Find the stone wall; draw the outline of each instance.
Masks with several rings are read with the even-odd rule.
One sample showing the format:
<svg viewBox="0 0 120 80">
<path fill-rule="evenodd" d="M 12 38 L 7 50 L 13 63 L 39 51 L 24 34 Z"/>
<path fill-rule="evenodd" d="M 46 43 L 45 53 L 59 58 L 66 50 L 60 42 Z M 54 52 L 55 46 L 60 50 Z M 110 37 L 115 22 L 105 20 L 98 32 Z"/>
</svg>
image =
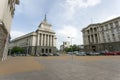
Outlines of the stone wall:
<svg viewBox="0 0 120 80">
<path fill-rule="evenodd" d="M 7 34 L 3 27 L 4 26 L 0 26 L 0 61 L 2 59 L 4 50 L 5 45 L 6 41 L 6 36 Z"/>
</svg>

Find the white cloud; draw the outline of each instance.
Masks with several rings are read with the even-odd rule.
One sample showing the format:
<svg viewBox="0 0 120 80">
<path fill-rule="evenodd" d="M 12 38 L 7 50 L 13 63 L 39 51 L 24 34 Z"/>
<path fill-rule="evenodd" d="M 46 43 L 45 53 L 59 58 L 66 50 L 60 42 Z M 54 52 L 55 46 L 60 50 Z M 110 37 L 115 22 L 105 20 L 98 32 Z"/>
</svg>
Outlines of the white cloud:
<svg viewBox="0 0 120 80">
<path fill-rule="evenodd" d="M 83 41 L 81 37 L 82 35 L 81 31 L 79 30 L 81 29 L 77 29 L 77 26 L 69 25 L 63 25 L 61 28 L 61 29 L 56 30 L 57 34 L 57 39 L 58 37 L 57 42 L 57 46 L 58 48 L 60 44 L 61 45 L 63 41 L 69 41 L 71 40 L 67 38 L 69 37 L 72 37 L 73 39 L 72 40 L 72 44 L 78 44 L 76 45 L 82 44 Z"/>
<path fill-rule="evenodd" d="M 26 33 L 19 31 L 11 31 L 11 39 L 13 39 L 21 36 L 26 34 Z"/>
<path fill-rule="evenodd" d="M 66 0 L 65 3 L 66 4 L 61 4 L 65 9 L 65 15 L 68 19 L 72 19 L 73 15 L 78 12 L 76 11 L 79 10 L 82 8 L 86 8 L 94 6 L 96 6 L 96 5 L 101 3 L 101 0 Z"/>
<path fill-rule="evenodd" d="M 57 32 L 62 35 L 66 36 L 75 37 L 77 36 L 78 31 L 74 26 L 68 25 L 63 25 L 62 29 L 58 30 Z"/>
</svg>

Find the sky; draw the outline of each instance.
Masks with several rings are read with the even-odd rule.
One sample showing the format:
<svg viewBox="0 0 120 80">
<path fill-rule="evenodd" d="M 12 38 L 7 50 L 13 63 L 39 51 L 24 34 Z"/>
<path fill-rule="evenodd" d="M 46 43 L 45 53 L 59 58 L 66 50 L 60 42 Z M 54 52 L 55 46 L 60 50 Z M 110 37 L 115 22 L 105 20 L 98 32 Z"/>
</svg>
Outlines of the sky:
<svg viewBox="0 0 120 80">
<path fill-rule="evenodd" d="M 59 48 L 63 41 L 69 41 L 71 40 L 67 37 L 71 37 L 72 39 L 72 44 L 82 45 L 83 43 L 83 38 L 81 30 L 86 27 L 90 24 L 94 23 L 98 23 L 103 22 L 110 19 L 120 16 L 120 0 L 20 0 L 20 4 L 16 6 L 15 14 L 13 19 L 11 31 L 11 38 L 13 39 L 15 38 L 26 34 L 37 30 L 38 26 L 44 18 L 46 13 L 47 17 L 47 19 L 48 23 L 52 24 L 52 31 L 53 29 L 56 33 L 57 39 L 57 47 Z"/>
</svg>

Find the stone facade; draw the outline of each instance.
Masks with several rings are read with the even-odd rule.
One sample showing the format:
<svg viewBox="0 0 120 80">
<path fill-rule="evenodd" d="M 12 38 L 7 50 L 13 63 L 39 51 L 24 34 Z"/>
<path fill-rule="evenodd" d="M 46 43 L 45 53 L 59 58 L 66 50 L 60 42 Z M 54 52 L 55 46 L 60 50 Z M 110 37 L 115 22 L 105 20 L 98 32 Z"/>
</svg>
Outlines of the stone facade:
<svg viewBox="0 0 120 80">
<path fill-rule="evenodd" d="M 8 43 L 10 30 L 13 16 L 14 16 L 15 6 L 15 4 L 19 4 L 19 0 L 0 0 L 0 61 L 2 59 L 3 60 L 7 59 L 8 47 Z"/>
<path fill-rule="evenodd" d="M 120 17 L 116 17 L 118 18 L 115 18 L 111 20 L 101 23 L 95 24 L 91 24 L 82 30 L 83 34 L 83 38 L 85 50 L 88 51 L 107 51 L 105 50 L 110 51 L 120 51 L 119 46 L 120 48 Z"/>
<path fill-rule="evenodd" d="M 38 29 L 36 31 L 25 35 L 17 38 L 11 41 L 10 46 L 9 48 L 11 49 L 15 46 L 17 46 L 25 48 L 25 52 L 27 55 L 27 53 L 31 55 L 39 55 L 44 53 L 48 53 L 48 54 L 52 53 L 56 53 L 56 36 L 54 31 L 51 30 L 52 26 L 53 25 L 49 24 L 48 23 L 45 15 L 45 18 L 40 24 L 38 27 Z"/>
</svg>

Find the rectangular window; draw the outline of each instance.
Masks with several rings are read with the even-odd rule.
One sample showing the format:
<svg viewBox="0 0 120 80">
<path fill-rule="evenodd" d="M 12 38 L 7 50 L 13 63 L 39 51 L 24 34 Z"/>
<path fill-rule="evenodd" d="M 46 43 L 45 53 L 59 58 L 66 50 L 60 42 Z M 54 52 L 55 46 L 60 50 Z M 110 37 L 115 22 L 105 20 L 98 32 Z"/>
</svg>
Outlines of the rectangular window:
<svg viewBox="0 0 120 80">
<path fill-rule="evenodd" d="M 115 27 L 119 27 L 119 25 L 118 21 L 115 21 Z"/>
<path fill-rule="evenodd" d="M 105 25 L 106 29 L 107 31 L 108 29 L 108 25 Z"/>
<path fill-rule="evenodd" d="M 110 27 L 112 30 L 113 26 L 113 23 L 110 23 Z"/>
</svg>

